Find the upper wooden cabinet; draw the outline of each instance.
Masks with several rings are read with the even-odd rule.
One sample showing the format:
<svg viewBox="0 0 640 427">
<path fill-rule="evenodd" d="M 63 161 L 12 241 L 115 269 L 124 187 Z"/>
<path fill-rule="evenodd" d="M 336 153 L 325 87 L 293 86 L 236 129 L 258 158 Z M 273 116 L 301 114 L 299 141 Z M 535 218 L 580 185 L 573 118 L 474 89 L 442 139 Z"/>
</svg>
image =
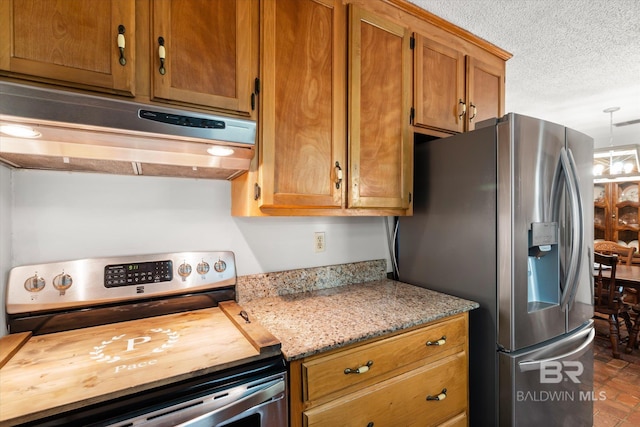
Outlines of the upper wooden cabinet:
<svg viewBox="0 0 640 427">
<path fill-rule="evenodd" d="M 466 82 L 467 92 L 466 130 L 471 130 L 475 129 L 475 123 L 492 118 L 498 118 L 505 114 L 504 103 L 505 95 L 504 91 L 505 83 L 505 75 L 504 62 L 496 63 L 488 63 L 472 57 L 467 56 L 466 61 L 467 78 Z"/>
<path fill-rule="evenodd" d="M 152 0 L 151 49 L 155 54 L 151 69 L 152 95 L 154 99 L 176 101 L 251 114 L 255 74 L 252 67 L 252 40 L 257 28 L 252 27 L 252 12 L 255 2 L 248 0 L 230 2 L 226 0 Z"/>
<path fill-rule="evenodd" d="M 0 69 L 14 76 L 34 80 L 52 80 L 59 84 L 106 89 L 129 95 L 135 95 L 135 11 L 134 0 L 93 0 L 71 1 L 29 0 L 1 0 L 0 5 Z M 118 44 L 123 45 L 122 52 Z"/>
<path fill-rule="evenodd" d="M 234 180 L 232 186 L 232 215 L 405 215 L 410 205 L 413 139 L 409 131 L 411 66 L 410 35 L 409 30 L 359 6 L 350 6 L 348 22 L 346 6 L 339 0 L 264 0 L 261 9 L 261 50 L 260 133 L 259 154 L 250 172 Z"/>
<path fill-rule="evenodd" d="M 407 209 L 411 198 L 413 171 L 412 167 L 413 141 L 410 131 L 411 81 L 411 53 L 409 29 L 353 4 L 350 8 L 349 49 L 349 190 L 348 207 Z"/>
<path fill-rule="evenodd" d="M 345 82 L 345 9 L 339 0 L 270 0 L 262 3 L 262 27 L 260 138 L 261 174 L 259 186 L 261 195 L 256 202 L 262 208 L 341 208 L 343 199 L 343 183 L 339 182 L 339 170 L 345 168 L 346 121 L 345 112 L 346 101 Z"/>
<path fill-rule="evenodd" d="M 449 131 L 460 132 L 464 131 L 464 112 L 466 108 L 465 95 L 465 69 L 464 54 L 453 48 L 433 41 L 416 33 L 415 38 L 415 83 L 414 87 L 415 109 L 414 126 L 429 126 Z"/>
<path fill-rule="evenodd" d="M 258 0 L 231 1 L 227 0 L 84 0 L 80 1 L 22 0 L 0 0 L 0 34 L 3 40 L 0 47 L 0 73 L 13 77 L 132 96 L 143 102 L 154 101 L 185 104 L 235 115 L 256 117 L 255 80 L 258 76 Z"/>
<path fill-rule="evenodd" d="M 488 56 L 484 61 L 464 52 L 459 44 L 453 43 L 446 44 L 438 42 L 416 32 L 415 36 L 415 48 L 414 95 L 415 111 L 414 126 L 448 132 L 462 132 L 474 129 L 477 122 L 494 117 L 501 117 L 504 113 L 504 86 L 505 74 L 504 59 Z"/>
</svg>

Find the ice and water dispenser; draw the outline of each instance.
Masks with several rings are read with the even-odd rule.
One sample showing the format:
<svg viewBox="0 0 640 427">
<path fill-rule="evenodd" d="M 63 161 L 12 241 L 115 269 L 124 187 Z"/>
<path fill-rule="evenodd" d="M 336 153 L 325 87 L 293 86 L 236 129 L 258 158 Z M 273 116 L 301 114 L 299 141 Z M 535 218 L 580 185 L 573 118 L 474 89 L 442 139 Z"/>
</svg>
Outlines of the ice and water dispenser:
<svg viewBox="0 0 640 427">
<path fill-rule="evenodd" d="M 528 270 L 528 312 L 540 310 L 560 303 L 560 263 L 558 243 L 558 222 L 538 222 L 532 224 L 529 231 Z"/>
</svg>

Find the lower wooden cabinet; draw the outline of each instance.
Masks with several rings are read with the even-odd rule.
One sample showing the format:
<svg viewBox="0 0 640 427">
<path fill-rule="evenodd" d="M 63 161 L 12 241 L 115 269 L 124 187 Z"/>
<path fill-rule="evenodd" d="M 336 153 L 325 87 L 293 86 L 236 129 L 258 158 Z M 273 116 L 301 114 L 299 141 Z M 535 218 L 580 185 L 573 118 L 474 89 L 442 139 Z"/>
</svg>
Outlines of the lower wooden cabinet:
<svg viewBox="0 0 640 427">
<path fill-rule="evenodd" d="M 468 391 L 468 315 L 464 313 L 414 329 L 292 362 L 290 366 L 290 388 L 291 426 L 422 426 L 439 425 L 458 426 L 467 425 Z"/>
</svg>

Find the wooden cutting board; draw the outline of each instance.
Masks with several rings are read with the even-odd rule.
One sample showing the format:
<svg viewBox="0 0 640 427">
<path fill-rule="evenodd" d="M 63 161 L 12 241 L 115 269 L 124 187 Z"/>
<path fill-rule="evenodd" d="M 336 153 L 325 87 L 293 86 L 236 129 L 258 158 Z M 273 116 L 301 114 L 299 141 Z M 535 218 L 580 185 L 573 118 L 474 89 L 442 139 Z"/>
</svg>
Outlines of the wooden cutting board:
<svg viewBox="0 0 640 427">
<path fill-rule="evenodd" d="M 223 308 L 219 307 L 31 337 L 0 370 L 0 424 L 29 421 L 192 377 L 240 365 L 280 353 L 280 343 L 257 324 L 236 320 L 236 314 L 242 309 L 233 302 Z"/>
</svg>

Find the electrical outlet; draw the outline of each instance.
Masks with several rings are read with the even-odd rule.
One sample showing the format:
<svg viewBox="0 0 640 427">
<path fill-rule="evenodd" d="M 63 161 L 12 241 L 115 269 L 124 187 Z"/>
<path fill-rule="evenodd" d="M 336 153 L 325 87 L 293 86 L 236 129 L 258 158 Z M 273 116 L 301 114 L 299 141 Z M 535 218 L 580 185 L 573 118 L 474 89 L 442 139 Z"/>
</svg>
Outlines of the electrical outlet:
<svg viewBox="0 0 640 427">
<path fill-rule="evenodd" d="M 314 235 L 314 242 L 315 252 L 324 252 L 325 250 L 325 232 L 315 232 Z"/>
</svg>

